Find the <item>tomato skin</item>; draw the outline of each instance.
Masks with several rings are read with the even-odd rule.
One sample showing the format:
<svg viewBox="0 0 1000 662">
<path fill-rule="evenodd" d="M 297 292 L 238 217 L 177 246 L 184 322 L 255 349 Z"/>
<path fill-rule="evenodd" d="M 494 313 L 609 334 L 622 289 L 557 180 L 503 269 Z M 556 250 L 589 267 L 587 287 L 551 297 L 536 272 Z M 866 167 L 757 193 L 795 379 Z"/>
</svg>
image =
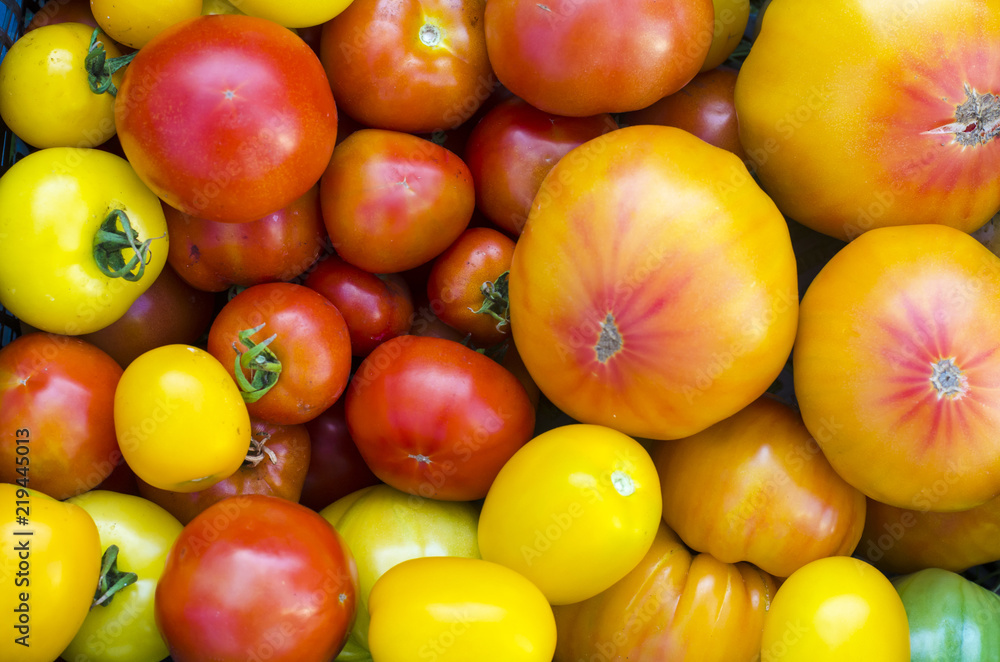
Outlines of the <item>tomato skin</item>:
<svg viewBox="0 0 1000 662">
<path fill-rule="evenodd" d="M 381 483 L 365 463 L 347 429 L 345 405 L 345 398 L 340 398 L 329 408 L 315 418 L 305 423 L 310 439 L 310 459 L 299 502 L 317 512 L 351 493 Z"/>
<path fill-rule="evenodd" d="M 121 457 L 113 423 L 114 395 L 123 370 L 107 353 L 82 340 L 45 333 L 34 333 L 18 337 L 0 350 L 0 481 L 12 483 L 27 474 L 17 474 L 20 467 L 30 472 L 30 485 L 60 501 L 93 488 L 108 476 Z M 17 450 L 24 444 L 31 450 L 26 456 Z"/>
<path fill-rule="evenodd" d="M 352 555 L 332 526 L 316 513 L 303 506 L 273 496 L 254 495 L 229 498 L 210 506 L 184 528 L 167 557 L 166 565 L 155 594 L 155 620 L 176 662 L 213 659 L 244 659 L 253 654 L 278 662 L 327 662 L 335 657 L 346 639 L 356 610 L 357 572 Z"/>
<path fill-rule="evenodd" d="M 46 25 L 70 22 L 85 24 L 93 28 L 99 27 L 92 13 L 89 0 L 64 0 L 64 1 L 47 3 L 38 11 L 34 13 L 31 20 L 25 28 L 25 33 Z"/>
<path fill-rule="evenodd" d="M 114 39 L 134 49 L 140 49 L 149 43 L 152 38 L 170 26 L 184 20 L 199 16 L 202 9 L 202 0 L 90 0 L 91 10 L 100 27 Z"/>
<path fill-rule="evenodd" d="M 751 9 L 749 0 L 713 0 L 714 12 L 714 29 L 712 42 L 705 60 L 701 67 L 701 72 L 707 72 L 723 64 L 740 43 L 749 21 Z"/>
<path fill-rule="evenodd" d="M 530 438 L 534 424 L 534 410 L 522 385 L 511 373 L 491 359 L 451 340 L 404 335 L 385 342 L 369 355 L 355 373 L 346 395 L 347 426 L 363 458 L 378 478 L 402 491 L 434 499 L 465 501 L 482 498 L 505 462 Z"/>
<path fill-rule="evenodd" d="M 262 17 L 276 22 L 286 27 L 301 28 L 321 25 L 339 14 L 351 4 L 352 0 L 323 0 L 301 1 L 291 4 L 277 0 L 243 0 L 239 2 L 240 10 L 250 15 Z"/>
<path fill-rule="evenodd" d="M 191 215 L 216 221 L 243 222 L 257 219 L 288 206 L 317 183 L 332 154 L 336 136 L 337 110 L 326 77 L 315 53 L 290 31 L 264 19 L 238 15 L 210 15 L 190 19 L 168 28 L 141 50 L 126 71 L 116 104 L 116 123 L 122 147 L 136 171 L 166 204 Z M 189 113 L 191 107 L 201 108 L 203 112 Z"/>
</svg>

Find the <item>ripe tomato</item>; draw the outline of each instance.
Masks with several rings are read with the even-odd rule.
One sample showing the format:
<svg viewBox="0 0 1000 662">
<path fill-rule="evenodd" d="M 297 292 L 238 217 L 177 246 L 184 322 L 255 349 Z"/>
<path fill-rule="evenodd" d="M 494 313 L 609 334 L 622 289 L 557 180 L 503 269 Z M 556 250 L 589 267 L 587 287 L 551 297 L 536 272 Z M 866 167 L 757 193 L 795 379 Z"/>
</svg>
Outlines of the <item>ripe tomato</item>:
<svg viewBox="0 0 1000 662">
<path fill-rule="evenodd" d="M 875 229 L 847 245 L 829 261 L 809 286 L 802 301 L 799 333 L 793 357 L 795 391 L 805 423 L 839 475 L 873 499 L 903 508 L 917 508 L 928 499 L 932 510 L 970 509 L 1000 494 L 1000 440 L 995 433 L 1000 421 L 1000 343 L 990 330 L 1000 324 L 1000 260 L 967 234 L 945 226 L 922 225 Z"/>
<path fill-rule="evenodd" d="M 279 0 L 238 0 L 239 8 L 243 13 L 268 19 L 287 27 L 299 28 L 315 26 L 325 23 L 343 11 L 351 4 L 352 0 L 298 0 L 294 3 L 290 3 Z"/>
<path fill-rule="evenodd" d="M 584 2 L 577 0 L 548 0 L 545 4 L 523 0 L 490 0 L 485 15 L 487 52 L 500 83 L 535 107 L 553 114 L 581 117 L 606 112 L 622 112 L 640 109 L 681 88 L 699 72 L 712 43 L 714 9 L 711 0 L 634 0 L 628 3 Z"/>
<path fill-rule="evenodd" d="M 380 482 L 365 463 L 347 429 L 345 405 L 345 398 L 341 398 L 329 408 L 305 424 L 310 438 L 310 459 L 299 502 L 317 511 L 325 508 L 337 500 L 365 487 L 375 485 Z"/>
<path fill-rule="evenodd" d="M 509 284 L 512 334 L 525 365 L 541 390 L 556 406 L 578 421 L 605 425 L 642 438 L 665 439 L 689 436 L 735 413 L 763 394 L 784 367 L 794 341 L 798 306 L 796 266 L 786 222 L 771 201 L 757 188 L 740 159 L 676 128 L 637 125 L 615 131 L 585 143 L 565 156 L 545 178 L 515 249 Z"/>
<path fill-rule="evenodd" d="M 448 150 L 422 138 L 400 132 L 369 129 L 357 131 L 340 143 L 322 178 L 320 192 L 324 223 L 338 255 L 351 264 L 374 273 L 394 273 L 411 269 L 436 257 L 466 229 L 474 209 L 475 193 L 470 172 L 464 162 Z"/>
<path fill-rule="evenodd" d="M 479 546 L 484 559 L 510 567 L 536 583 L 552 605 L 567 604 L 588 599 L 612 586 L 635 567 L 651 547 L 661 516 L 660 486 L 654 465 L 645 449 L 634 440 L 612 429 L 590 425 L 569 425 L 545 432 L 531 440 L 504 465 L 486 496 L 479 524 Z"/>
<path fill-rule="evenodd" d="M 706 72 L 722 65 L 738 46 L 743 36 L 749 21 L 751 8 L 749 0 L 713 0 L 714 12 L 714 29 L 711 45 L 705 60 L 701 67 L 701 72 Z"/>
<path fill-rule="evenodd" d="M 210 506 L 184 528 L 170 552 L 155 595 L 155 619 L 175 662 L 217 659 L 260 659 L 278 662 L 327 662 L 337 656 L 347 637 L 356 610 L 357 572 L 350 551 L 328 521 L 306 507 L 273 496 L 254 495 L 229 498 Z"/>
<path fill-rule="evenodd" d="M 94 28 L 99 27 L 90 8 L 90 0 L 62 0 L 55 2 L 46 2 L 39 11 L 34 12 L 30 21 L 25 29 L 25 33 L 46 25 L 71 22 L 84 24 Z"/>
<path fill-rule="evenodd" d="M 114 39 L 134 49 L 141 49 L 155 36 L 174 24 L 200 15 L 202 10 L 202 0 L 90 0 L 92 13 L 103 30 Z"/>
<path fill-rule="evenodd" d="M 313 290 L 293 283 L 266 283 L 246 289 L 226 304 L 213 321 L 208 338 L 208 351 L 225 366 L 226 370 L 239 385 L 250 414 L 265 421 L 284 425 L 303 423 L 319 415 L 340 397 L 347 383 L 351 367 L 350 338 L 343 318 L 332 302 Z"/>
<path fill-rule="evenodd" d="M 140 52 L 127 68 L 116 104 L 116 122 L 122 147 L 138 174 L 168 205 L 191 215 L 216 221 L 245 222 L 261 218 L 289 205 L 317 183 L 332 154 L 337 130 L 336 106 L 323 69 L 312 50 L 287 29 L 265 19 L 236 15 L 214 15 L 195 18 L 168 28 Z"/>
<path fill-rule="evenodd" d="M 487 357 L 450 340 L 406 335 L 384 342 L 364 360 L 353 377 L 345 399 L 348 429 L 370 469 L 383 481 L 403 491 L 429 498 L 464 501 L 483 498 L 503 465 L 530 437 L 534 424 L 534 410 L 522 385 L 509 371 Z"/>
</svg>

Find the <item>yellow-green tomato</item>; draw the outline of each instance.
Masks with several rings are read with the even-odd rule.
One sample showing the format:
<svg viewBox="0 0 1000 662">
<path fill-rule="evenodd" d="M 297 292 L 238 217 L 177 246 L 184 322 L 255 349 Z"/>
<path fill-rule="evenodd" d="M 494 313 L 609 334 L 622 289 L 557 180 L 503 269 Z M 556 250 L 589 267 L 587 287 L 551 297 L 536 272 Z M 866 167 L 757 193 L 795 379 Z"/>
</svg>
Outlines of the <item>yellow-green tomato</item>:
<svg viewBox="0 0 1000 662">
<path fill-rule="evenodd" d="M 95 94 L 91 89 L 85 64 L 93 29 L 81 23 L 58 23 L 44 26 L 29 32 L 17 41 L 0 64 L 0 115 L 9 128 L 26 143 L 39 148 L 56 147 L 96 147 L 115 135 L 114 98 L 110 93 Z M 121 56 L 119 49 L 106 37 L 98 41 L 103 44 L 108 58 Z M 111 78 L 115 85 L 120 84 L 123 72 L 119 71 Z"/>
<path fill-rule="evenodd" d="M 718 67 L 730 56 L 740 42 L 748 23 L 751 9 L 749 0 L 712 0 L 715 12 L 714 27 L 710 49 L 701 69 L 702 72 Z"/>
<path fill-rule="evenodd" d="M 903 603 L 890 581 L 873 566 L 851 557 L 836 556 L 813 561 L 795 571 L 776 592 L 764 622 L 761 661 L 768 662 L 910 662 L 910 643 L 907 617 Z"/>
<path fill-rule="evenodd" d="M 503 566 L 478 559 L 426 557 L 402 562 L 386 572 L 375 584 L 369 598 L 370 624 L 369 635 L 372 657 L 375 662 L 414 662 L 421 659 L 440 662 L 551 662 L 556 642 L 555 620 L 550 605 L 536 586 L 519 574 Z"/>
<path fill-rule="evenodd" d="M 328 21 L 342 12 L 351 4 L 352 0 L 298 0 L 291 2 L 284 0 L 231 0 L 234 6 L 246 14 L 268 19 L 287 27 L 301 28 L 319 25 Z"/>
<path fill-rule="evenodd" d="M 86 510 L 97 525 L 102 550 L 107 550 L 112 544 L 118 548 L 117 569 L 124 573 L 131 572 L 137 575 L 136 581 L 113 595 L 109 600 L 91 609 L 78 632 L 62 655 L 66 662 L 159 662 L 170 654 L 156 626 L 154 615 L 154 599 L 157 583 L 163 572 L 167 554 L 183 527 L 179 521 L 161 507 L 140 497 L 102 490 L 93 490 L 66 500 Z"/>
<path fill-rule="evenodd" d="M 168 253 L 166 220 L 159 199 L 146 187 L 126 160 L 101 150 L 78 148 L 50 148 L 35 152 L 17 162 L 0 178 L 0 303 L 23 321 L 43 331 L 66 335 L 78 335 L 97 331 L 120 319 L 135 300 L 147 290 L 163 269 Z M 134 231 L 132 244 L 127 239 L 122 214 L 127 218 L 127 226 Z"/>
<path fill-rule="evenodd" d="M 250 417 L 238 387 L 221 364 L 209 353 L 199 348 L 185 345 L 167 345 L 150 350 L 136 358 L 126 368 L 115 391 L 114 408 L 115 429 L 123 457 L 137 476 L 154 487 L 175 492 L 191 492 L 203 490 L 233 474 L 247 457 L 251 439 Z"/>
<path fill-rule="evenodd" d="M 155 36 L 168 27 L 183 20 L 201 15 L 202 9 L 202 0 L 90 0 L 91 9 L 98 24 L 109 36 L 122 44 L 138 49 L 144 46 Z"/>
<path fill-rule="evenodd" d="M 661 519 L 662 503 L 657 472 L 648 452 L 634 439 L 607 427 L 581 424 L 560 427 L 541 434 L 519 449 L 502 468 L 486 496 L 479 524 L 479 544 L 483 559 L 510 567 L 533 581 L 553 604 L 567 604 L 582 601 L 600 593 L 628 574 L 639 562 L 651 546 Z"/>
<path fill-rule="evenodd" d="M 244 14 L 228 0 L 203 0 L 202 13 L 204 15 L 233 14 Z"/>
<path fill-rule="evenodd" d="M 83 623 L 93 600 L 100 572 L 102 551 L 97 527 L 88 513 L 74 504 L 57 501 L 40 492 L 9 483 L 0 483 L 0 585 L 0 609 L 3 625 L 0 641 L 0 660 L 23 662 L 51 662 L 59 656 Z"/>
<path fill-rule="evenodd" d="M 340 662 L 357 662 L 371 659 L 368 648 L 369 613 L 367 606 L 370 592 L 377 580 L 390 568 L 409 559 L 433 556 L 480 558 L 476 535 L 480 508 L 472 502 L 449 502 L 427 499 L 402 492 L 383 484 L 360 489 L 340 499 L 321 511 L 321 515 L 331 523 L 353 552 L 359 574 L 358 608 L 355 622 L 347 643 L 337 658 Z"/>
</svg>

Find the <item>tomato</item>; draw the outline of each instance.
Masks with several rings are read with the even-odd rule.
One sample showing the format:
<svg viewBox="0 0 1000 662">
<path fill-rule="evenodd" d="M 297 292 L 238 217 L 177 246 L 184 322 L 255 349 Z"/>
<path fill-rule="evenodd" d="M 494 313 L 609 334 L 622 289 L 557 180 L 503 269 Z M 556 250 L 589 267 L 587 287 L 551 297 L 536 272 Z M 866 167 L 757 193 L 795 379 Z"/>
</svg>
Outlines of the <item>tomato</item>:
<svg viewBox="0 0 1000 662">
<path fill-rule="evenodd" d="M 776 576 L 785 577 L 812 560 L 835 555 L 850 555 L 858 545 L 864 527 L 866 498 L 836 474 L 797 413 L 788 406 L 769 398 L 761 398 L 731 417 L 689 438 L 657 444 L 654 456 L 662 488 L 664 521 L 693 549 L 709 553 L 726 564 L 745 560 Z M 701 494 L 701 499 L 691 500 L 691 494 Z"/>
<path fill-rule="evenodd" d="M 0 117 L 24 141 L 38 148 L 61 147 L 96 147 L 115 134 L 114 113 L 114 97 L 110 94 L 96 94 L 88 81 L 88 69 L 85 65 L 94 29 L 80 23 L 60 23 L 39 28 L 18 39 L 0 65 Z M 105 36 L 100 36 L 99 43 L 103 44 L 108 58 L 118 57 L 122 52 Z M 120 85 L 123 73 L 119 72 L 112 77 L 113 84 Z"/>
<path fill-rule="evenodd" d="M 436 257 L 466 229 L 473 212 L 475 196 L 471 175 L 465 163 L 449 151 L 427 140 L 399 132 L 369 129 L 357 131 L 340 143 L 322 178 L 320 192 L 324 223 L 338 255 L 350 264 L 374 273 L 396 273 L 418 266 Z"/>
<path fill-rule="evenodd" d="M 850 557 L 836 556 L 814 561 L 797 570 L 780 587 L 773 598 L 764 623 L 761 659 L 770 662 L 842 662 L 846 660 L 878 660 L 884 662 L 910 662 L 910 649 L 907 616 L 903 604 L 888 579 L 868 564 Z"/>
<path fill-rule="evenodd" d="M 504 463 L 530 438 L 534 424 L 534 410 L 522 385 L 509 371 L 487 357 L 450 340 L 405 335 L 384 342 L 359 365 L 346 395 L 346 417 L 349 431 L 366 463 L 381 480 L 407 493 L 444 500 L 472 500 L 484 497 Z"/>
<path fill-rule="evenodd" d="M 114 423 L 122 454 L 138 478 L 161 489 L 184 492 L 202 490 L 233 474 L 244 460 L 250 444 L 250 418 L 239 391 L 220 363 L 206 351 L 186 345 L 167 345 L 148 351 L 133 361 L 125 370 L 115 392 Z"/>
<path fill-rule="evenodd" d="M 692 554 L 672 531 L 661 522 L 651 547 L 635 568 L 607 590 L 585 601 L 554 608 L 558 634 L 555 662 L 573 662 L 598 659 L 608 662 L 655 659 L 677 662 L 751 662 L 759 659 L 764 618 L 777 586 L 771 576 L 747 563 L 725 564 L 706 554 Z"/>
<path fill-rule="evenodd" d="M 376 275 L 347 263 L 332 255 L 326 257 L 310 271 L 303 284 L 321 294 L 331 301 L 343 315 L 349 331 L 352 355 L 365 357 L 381 343 L 394 337 L 405 334 L 409 331 L 414 311 L 412 297 L 406 281 L 400 276 L 393 274 Z"/>
<path fill-rule="evenodd" d="M 291 283 L 266 283 L 246 289 L 226 304 L 213 321 L 208 338 L 208 351 L 221 362 L 239 387 L 251 415 L 269 422 L 285 425 L 303 423 L 317 416 L 340 397 L 348 381 L 351 365 L 350 339 L 346 323 L 334 304 L 320 294 L 304 286 Z"/>
<path fill-rule="evenodd" d="M 483 27 L 486 0 L 353 0 L 346 10 L 324 25 L 320 45 L 320 56 L 338 104 L 344 112 L 364 124 L 375 128 L 417 133 L 458 127 L 471 117 L 496 86 L 487 55 Z"/>
<path fill-rule="evenodd" d="M 375 485 L 349 494 L 323 509 L 320 514 L 334 526 L 354 554 L 359 574 L 359 584 L 357 617 L 347 643 L 338 658 L 342 662 L 370 660 L 369 645 L 369 595 L 377 580 L 392 567 L 409 559 L 433 556 L 480 558 L 477 541 L 478 506 L 472 503 L 429 500 L 401 492 L 387 485 Z"/>
<path fill-rule="evenodd" d="M 113 545 L 118 549 L 116 568 L 121 573 L 134 573 L 137 577 L 133 583 L 112 594 L 110 598 L 91 609 L 75 637 L 63 653 L 63 657 L 69 662 L 84 660 L 95 662 L 161 662 L 168 654 L 167 647 L 156 627 L 154 616 L 154 597 L 157 584 L 163 571 L 168 551 L 182 530 L 181 523 L 160 507 L 142 498 L 100 490 L 93 490 L 68 500 L 85 511 L 93 518 L 99 532 L 101 549 L 106 550 Z"/>
<path fill-rule="evenodd" d="M 192 519 L 211 505 L 228 497 L 258 494 L 280 497 L 298 503 L 310 461 L 310 437 L 304 425 L 276 425 L 251 418 L 251 441 L 246 457 L 236 472 L 204 490 L 184 493 L 162 490 L 142 481 L 137 484 L 141 495 L 169 512 L 183 524 L 189 523 Z"/>
<path fill-rule="evenodd" d="M 948 0 L 926 0 L 917 7 L 895 2 L 805 0 L 771 5 L 752 50 L 741 69 L 735 93 L 741 139 L 764 188 L 784 214 L 813 229 L 847 241 L 872 228 L 906 224 L 944 224 L 969 232 L 983 225 L 1000 207 L 1000 182 L 992 174 L 1000 164 L 999 127 L 996 122 L 1000 70 L 991 64 L 1000 60 L 1000 15 L 992 3 L 980 2 L 959 13 Z M 822 39 L 808 27 L 824 25 Z"/>
<path fill-rule="evenodd" d="M 960 510 L 974 507 L 1000 494 L 1000 441 L 994 432 L 1000 423 L 1000 356 L 992 328 L 1000 322 L 1000 260 L 967 234 L 945 226 L 919 226 L 874 229 L 837 252 L 812 282 L 802 301 L 799 333 L 793 357 L 795 392 L 806 424 L 839 475 L 873 499 L 904 508 L 916 508 L 929 499 L 931 510 Z M 890 469 L 894 479 L 885 480 Z"/>
<path fill-rule="evenodd" d="M 85 24 L 93 28 L 99 27 L 90 8 L 90 0 L 60 0 L 55 2 L 46 2 L 39 10 L 34 12 L 28 24 L 25 28 L 25 33 L 38 28 L 48 25 L 72 22 Z"/>
<path fill-rule="evenodd" d="M 0 481 L 13 483 L 19 478 L 30 479 L 30 485 L 59 500 L 90 490 L 107 477 L 121 457 L 113 426 L 114 393 L 122 374 L 121 368 L 108 354 L 80 339 L 43 333 L 35 333 L 18 337 L 0 350 Z"/>
<path fill-rule="evenodd" d="M 579 602 L 604 591 L 631 571 L 651 547 L 661 516 L 660 486 L 654 464 L 644 448 L 629 437 L 606 427 L 587 425 L 568 425 L 544 433 L 531 440 L 504 465 L 486 496 L 479 524 L 479 543 L 483 558 L 510 567 L 533 581 L 554 605 Z"/>
<path fill-rule="evenodd" d="M 244 14 L 244 12 L 237 8 L 228 0 L 203 0 L 202 9 L 202 15 L 228 14 Z"/>
<path fill-rule="evenodd" d="M 315 510 L 319 511 L 337 500 L 365 487 L 375 485 L 380 482 L 365 463 L 347 429 L 345 405 L 345 398 L 340 398 L 336 403 L 306 424 L 311 444 L 310 459 L 299 502 Z"/>
<path fill-rule="evenodd" d="M 664 98 L 644 109 L 626 114 L 623 118 L 624 122 L 631 125 L 652 124 L 677 127 L 689 132 L 711 144 L 736 154 L 746 162 L 748 158 L 740 142 L 737 116 L 734 104 L 734 93 L 737 77 L 737 71 L 724 68 L 718 68 L 700 73 L 679 91 Z"/>
<path fill-rule="evenodd" d="M 532 106 L 553 114 L 580 117 L 606 112 L 623 112 L 640 109 L 677 90 L 697 74 L 708 53 L 712 41 L 714 12 L 711 0 L 643 0 L 626 3 L 582 3 L 577 0 L 550 0 L 543 4 L 514 0 L 493 0 L 486 5 L 485 26 L 488 56 L 501 83 Z"/>
<path fill-rule="evenodd" d="M 714 12 L 714 28 L 712 40 L 707 56 L 701 67 L 701 72 L 707 72 L 723 64 L 740 43 L 749 21 L 751 8 L 749 0 L 713 0 Z"/>
<path fill-rule="evenodd" d="M 473 660 L 484 662 L 550 662 L 555 647 L 556 631 L 551 608 L 538 588 L 522 576 L 502 566 L 478 559 L 446 558 L 416 558 L 399 564 L 386 572 L 373 587 L 369 601 L 371 620 L 369 635 L 373 658 L 383 662 L 411 662 L 419 657 L 446 662 Z"/>
<path fill-rule="evenodd" d="M 186 526 L 171 549 L 155 595 L 155 619 L 175 662 L 227 659 L 262 659 L 277 662 L 327 662 L 336 656 L 347 637 L 356 609 L 357 573 L 351 553 L 331 525 L 318 514 L 301 505 L 272 496 L 254 495 L 229 498 L 210 506 Z"/>
<path fill-rule="evenodd" d="M 16 162 L 0 179 L 0 270 L 0 305 L 31 325 L 48 332 L 75 335 L 99 330 L 120 318 L 157 277 L 165 264 L 167 251 L 166 226 L 158 198 L 143 184 L 126 160 L 99 150 L 62 148 L 40 150 Z"/>
<path fill-rule="evenodd" d="M 64 650 L 84 621 L 93 600 L 101 568 L 101 543 L 95 522 L 80 506 L 60 502 L 38 491 L 24 488 L 27 482 L 16 484 L 0 483 L 0 507 L 4 513 L 0 528 L 0 576 L 4 577 L 4 590 L 0 591 L 0 609 L 5 615 L 7 633 L 0 639 L 0 659 L 22 662 L 51 662 Z"/>
<path fill-rule="evenodd" d="M 739 159 L 678 129 L 637 125 L 615 131 L 585 143 L 562 158 L 544 180 L 515 249 L 509 280 L 512 335 L 529 373 L 549 400 L 577 421 L 608 426 L 637 437 L 663 439 L 687 437 L 735 413 L 763 394 L 784 367 L 795 337 L 798 306 L 796 266 L 786 222 L 770 200 L 756 186 Z"/>
<path fill-rule="evenodd" d="M 116 122 L 122 147 L 136 171 L 168 205 L 193 216 L 216 221 L 243 222 L 259 219 L 288 206 L 317 183 L 331 157 L 337 130 L 337 110 L 325 75 L 316 55 L 296 35 L 268 20 L 238 15 L 214 15 L 195 18 L 170 27 L 139 52 L 127 69 L 116 103 Z"/>
<path fill-rule="evenodd" d="M 905 607 L 910 632 L 911 662 L 981 662 L 1000 649 L 1000 596 L 956 574 L 940 569 L 928 569 L 891 580 Z"/>
<path fill-rule="evenodd" d="M 553 115 L 537 109 L 515 96 L 499 103 L 476 124 L 466 144 L 465 158 L 474 180 L 478 208 L 494 223 L 506 232 L 516 236 L 520 234 L 535 196 L 545 176 L 560 158 L 583 143 L 619 127 L 608 113 L 576 118 Z"/>
<path fill-rule="evenodd" d="M 121 43 L 136 49 L 140 49 L 149 43 L 152 38 L 174 24 L 200 15 L 202 10 L 202 0 L 90 0 L 93 15 L 103 30 L 114 39 Z"/>
<path fill-rule="evenodd" d="M 343 11 L 351 4 L 352 0 L 299 0 L 293 4 L 279 0 L 240 0 L 238 4 L 241 11 L 250 15 L 269 19 L 287 27 L 307 27 L 319 25 L 328 21 Z"/>
<path fill-rule="evenodd" d="M 320 211 L 318 187 L 314 186 L 291 204 L 278 211 L 256 220 L 238 224 L 218 222 L 194 217 L 164 205 L 165 216 L 171 239 L 168 261 L 188 283 L 201 290 L 217 292 L 235 285 L 246 287 L 267 282 L 291 280 L 306 271 L 327 248 L 327 235 Z"/>
</svg>

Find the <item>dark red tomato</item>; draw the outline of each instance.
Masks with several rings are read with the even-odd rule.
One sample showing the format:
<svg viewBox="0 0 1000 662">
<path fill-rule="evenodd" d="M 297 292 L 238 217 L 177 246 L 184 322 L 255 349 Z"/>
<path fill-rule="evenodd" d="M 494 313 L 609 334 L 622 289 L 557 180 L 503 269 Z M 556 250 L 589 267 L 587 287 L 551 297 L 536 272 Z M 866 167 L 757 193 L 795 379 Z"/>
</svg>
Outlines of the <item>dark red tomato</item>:
<svg viewBox="0 0 1000 662">
<path fill-rule="evenodd" d="M 0 482 L 21 483 L 61 501 L 94 488 L 106 478 L 121 459 L 113 422 L 114 393 L 123 370 L 109 355 L 91 344 L 77 338 L 38 332 L 21 336 L 0 350 Z"/>
<path fill-rule="evenodd" d="M 530 375 L 520 356 L 512 339 L 507 341 L 506 348 L 500 362 L 501 365 L 512 373 L 521 383 L 524 387 L 532 405 L 537 411 L 540 403 L 541 395 L 540 389 Z"/>
<path fill-rule="evenodd" d="M 170 239 L 168 261 L 188 283 L 199 289 L 212 292 L 223 291 L 232 285 L 249 286 L 267 282 L 291 280 L 306 270 L 317 260 L 327 244 L 327 235 L 320 211 L 318 186 L 314 186 L 289 206 L 255 221 L 236 224 L 199 219 L 163 204 Z"/>
<path fill-rule="evenodd" d="M 462 333 L 469 334 L 476 345 L 484 347 L 496 344 L 509 337 L 509 318 L 506 281 L 513 256 L 515 243 L 508 236 L 489 228 L 469 228 L 447 249 L 435 261 L 427 283 L 427 296 L 439 318 Z"/>
<path fill-rule="evenodd" d="M 681 88 L 698 73 L 708 53 L 714 32 L 714 10 L 712 0 L 632 0 L 628 2 L 582 2 L 578 0 L 490 0 L 484 17 L 488 56 L 501 83 L 533 106 L 554 114 L 580 117 L 606 112 L 624 112 L 640 109 Z"/>
<path fill-rule="evenodd" d="M 93 489 L 97 489 L 111 491 L 136 496 L 140 495 L 139 491 L 138 480 L 134 473 L 122 457 L 118 462 L 108 476 Z"/>
<path fill-rule="evenodd" d="M 94 28 L 99 28 L 91 9 L 90 0 L 59 0 L 47 2 L 39 11 L 35 12 L 31 20 L 25 28 L 26 32 L 45 26 L 69 22 L 81 23 Z"/>
<path fill-rule="evenodd" d="M 321 181 L 320 193 L 324 223 L 338 255 L 347 262 L 372 273 L 397 273 L 421 265 L 437 256 L 460 235 L 470 221 L 475 205 L 475 194 L 471 175 L 465 163 L 450 151 L 430 141 L 402 132 L 368 129 L 355 132 L 338 146 Z"/>
<path fill-rule="evenodd" d="M 293 33 L 271 21 L 242 15 L 211 15 L 185 20 L 163 31 L 143 47 L 127 69 L 115 105 L 117 130 L 124 151 L 139 176 L 167 204 L 193 216 L 223 222 L 248 222 L 286 207 L 317 183 L 333 152 L 337 128 L 336 106 L 321 64 L 313 51 Z"/>
<path fill-rule="evenodd" d="M 503 464 L 530 438 L 534 425 L 534 410 L 522 384 L 511 373 L 491 359 L 454 341 L 409 335 L 392 339 L 379 346 L 359 367 L 346 394 L 346 413 L 348 429 L 366 463 L 381 480 L 400 490 L 429 498 L 458 501 L 474 500 L 484 497 Z"/>
<path fill-rule="evenodd" d="M 380 482 L 364 461 L 348 431 L 344 404 L 345 398 L 341 398 L 334 405 L 306 424 L 311 441 L 311 459 L 299 502 L 317 511 L 321 510 L 335 501 L 358 490 Z"/>
<path fill-rule="evenodd" d="M 340 398 L 349 378 L 351 363 L 350 337 L 344 319 L 334 304 L 317 292 L 301 285 L 289 283 L 268 283 L 251 287 L 241 292 L 222 308 L 210 327 L 207 350 L 223 364 L 240 386 L 250 415 L 268 422 L 285 425 L 304 423 L 320 414 Z M 236 378 L 236 361 L 240 361 L 244 381 Z"/>
<path fill-rule="evenodd" d="M 746 162 L 747 157 L 739 139 L 737 116 L 734 105 L 734 94 L 737 71 L 724 68 L 717 68 L 699 74 L 680 90 L 658 101 L 647 108 L 624 115 L 623 120 L 628 125 L 651 124 L 681 128 L 711 144 L 734 153 Z"/>
<path fill-rule="evenodd" d="M 234 474 L 203 491 L 186 493 L 180 493 L 163 490 L 137 479 L 139 492 L 142 497 L 159 505 L 176 517 L 182 524 L 186 524 L 211 505 L 231 496 L 241 496 L 254 494 L 274 496 L 295 502 L 299 500 L 311 457 L 310 437 L 305 425 L 275 425 L 256 419 L 251 419 L 251 445 L 244 463 Z"/>
<path fill-rule="evenodd" d="M 610 115 L 604 113 L 587 117 L 563 117 L 538 110 L 520 98 L 513 97 L 500 103 L 485 115 L 474 128 L 466 145 L 465 158 L 474 180 L 478 207 L 493 223 L 514 236 L 518 236 L 525 222 L 533 200 L 545 176 L 560 159 L 575 147 L 618 127 Z"/>
<path fill-rule="evenodd" d="M 211 506 L 186 525 L 171 549 L 155 592 L 155 620 L 174 662 L 217 660 L 267 660 L 271 662 L 327 662 L 334 659 L 345 643 L 356 612 L 358 585 L 357 569 L 350 551 L 330 524 L 317 513 L 301 505 L 274 496 L 253 495 L 228 498 Z"/>
<path fill-rule="evenodd" d="M 344 317 L 350 335 L 352 355 L 366 357 L 373 349 L 386 340 L 407 333 L 410 327 L 414 310 L 409 288 L 404 279 L 396 274 L 376 275 L 349 264 L 332 255 L 316 265 L 303 282 L 305 286 L 315 290 L 333 302 Z"/>
<path fill-rule="evenodd" d="M 483 25 L 486 0 L 354 0 L 343 12 L 323 26 L 320 54 L 336 99 L 345 112 L 368 126 L 416 133 L 455 128 L 470 118 L 497 86 L 487 57 Z"/>
<path fill-rule="evenodd" d="M 468 334 L 464 334 L 440 320 L 434 313 L 429 304 L 425 304 L 415 312 L 414 320 L 409 334 L 416 336 L 444 339 L 464 344 L 468 339 Z"/>
</svg>

